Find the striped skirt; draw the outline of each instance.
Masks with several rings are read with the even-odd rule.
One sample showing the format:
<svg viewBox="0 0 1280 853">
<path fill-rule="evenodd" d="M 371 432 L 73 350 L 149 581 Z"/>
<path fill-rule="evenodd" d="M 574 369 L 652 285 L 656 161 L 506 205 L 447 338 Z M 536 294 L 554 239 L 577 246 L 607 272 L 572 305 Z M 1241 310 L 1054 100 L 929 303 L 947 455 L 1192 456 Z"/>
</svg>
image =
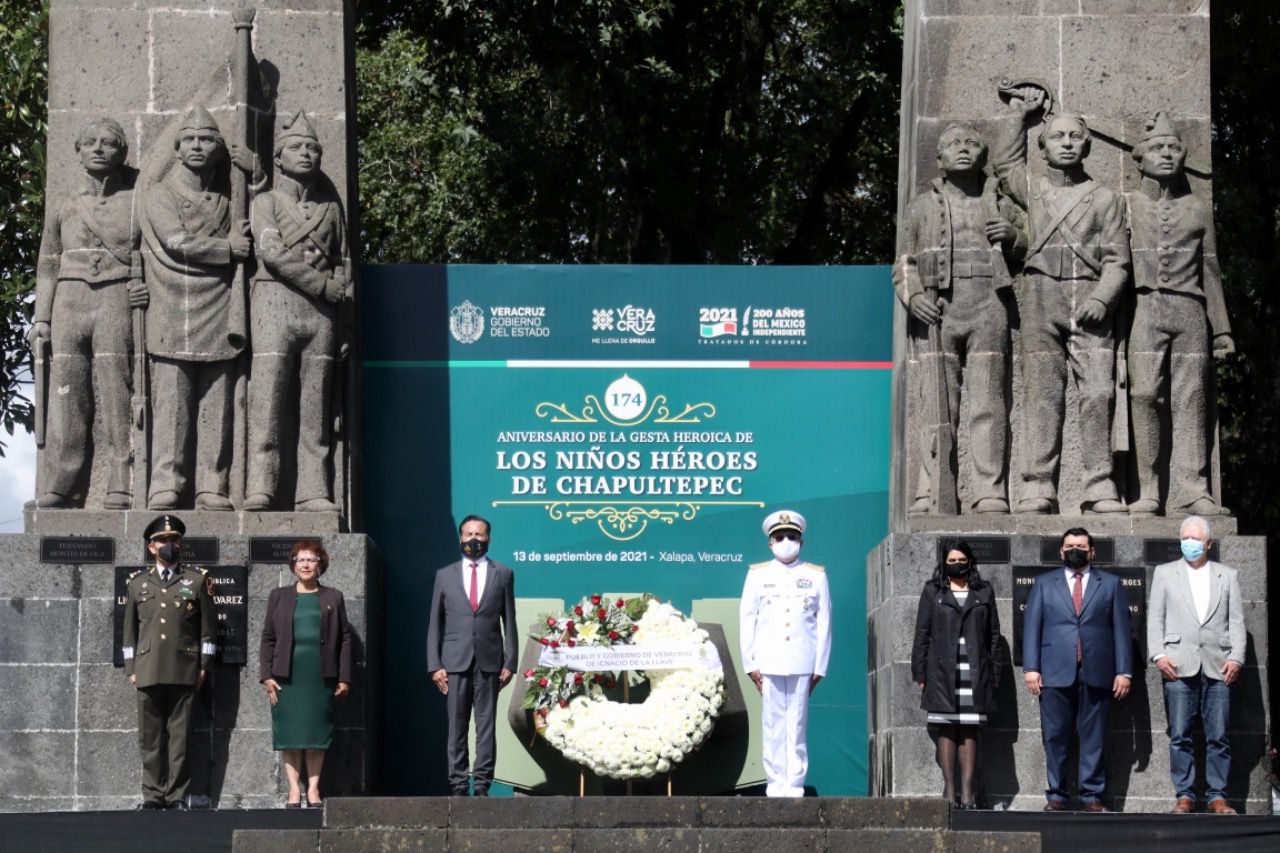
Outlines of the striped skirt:
<svg viewBox="0 0 1280 853">
<path fill-rule="evenodd" d="M 931 724 L 956 725 L 978 725 L 986 722 L 986 714 L 973 711 L 973 688 L 966 644 L 962 636 L 959 641 L 957 655 L 957 667 L 955 677 L 955 700 L 956 712 L 928 712 L 927 722 Z"/>
</svg>

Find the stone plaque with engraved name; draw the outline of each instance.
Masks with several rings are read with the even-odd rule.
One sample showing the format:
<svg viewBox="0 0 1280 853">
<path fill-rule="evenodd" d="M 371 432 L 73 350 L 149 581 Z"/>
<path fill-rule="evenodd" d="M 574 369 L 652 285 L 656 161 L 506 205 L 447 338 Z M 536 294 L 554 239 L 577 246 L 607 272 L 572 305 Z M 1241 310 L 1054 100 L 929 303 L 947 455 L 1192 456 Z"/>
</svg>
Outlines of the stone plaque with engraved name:
<svg viewBox="0 0 1280 853">
<path fill-rule="evenodd" d="M 1148 539 L 1143 542 L 1143 560 L 1146 565 L 1155 566 L 1165 563 L 1176 561 L 1182 557 L 1180 541 L 1176 539 Z M 1215 540 L 1207 551 L 1209 559 L 1216 562 L 1220 560 L 1219 544 Z"/>
<path fill-rule="evenodd" d="M 298 541 L 298 537 L 252 537 L 249 542 L 249 558 L 251 563 L 275 563 L 288 564 L 291 548 Z"/>
<path fill-rule="evenodd" d="M 970 545 L 978 565 L 1008 564 L 1011 560 L 1011 551 L 1010 538 L 1006 536 L 966 536 L 961 538 Z M 945 556 L 942 551 L 945 538 L 940 538 L 938 542 L 938 559 L 940 563 Z"/>
<path fill-rule="evenodd" d="M 40 538 L 40 563 L 67 564 L 110 563 L 115 562 L 115 539 L 107 537 L 50 536 Z"/>
</svg>

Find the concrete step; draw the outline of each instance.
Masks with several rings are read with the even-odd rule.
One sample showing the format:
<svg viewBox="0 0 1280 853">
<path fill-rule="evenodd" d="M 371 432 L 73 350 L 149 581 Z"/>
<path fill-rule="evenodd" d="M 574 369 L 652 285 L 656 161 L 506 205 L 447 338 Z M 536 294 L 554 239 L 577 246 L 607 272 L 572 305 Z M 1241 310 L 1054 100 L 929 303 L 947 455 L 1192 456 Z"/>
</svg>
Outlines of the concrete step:
<svg viewBox="0 0 1280 853">
<path fill-rule="evenodd" d="M 1038 853 L 1041 849 L 1039 833 L 959 832 L 946 829 L 898 829 L 742 828 L 642 827 L 620 828 L 558 828 L 537 825 L 523 828 L 364 828 L 326 829 L 318 831 L 240 830 L 234 835 L 234 853 L 374 853 L 378 851 L 418 851 L 434 853 L 663 853 L 908 853 L 924 850 L 957 853 Z"/>
<path fill-rule="evenodd" d="M 372 851 L 440 851 L 444 853 L 597 853 L 760 853 L 912 853 L 923 850 L 963 853 L 1039 853 L 1041 840 L 1037 832 L 953 832 L 947 805 L 937 798 L 824 798 L 774 799 L 755 797 L 633 797 L 383 798 L 328 798 L 325 803 L 323 828 L 318 831 L 237 831 L 234 840 L 234 853 L 368 853 Z"/>
</svg>

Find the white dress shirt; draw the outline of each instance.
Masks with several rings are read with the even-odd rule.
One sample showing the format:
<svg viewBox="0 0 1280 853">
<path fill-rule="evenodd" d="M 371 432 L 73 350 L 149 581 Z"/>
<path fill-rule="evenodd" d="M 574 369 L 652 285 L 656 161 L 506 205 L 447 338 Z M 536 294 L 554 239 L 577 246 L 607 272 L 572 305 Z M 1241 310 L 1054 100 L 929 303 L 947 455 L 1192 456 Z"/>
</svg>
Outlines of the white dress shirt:
<svg viewBox="0 0 1280 853">
<path fill-rule="evenodd" d="M 1197 617 L 1200 623 L 1204 623 L 1207 617 L 1211 596 L 1211 588 L 1212 578 L 1208 562 L 1197 569 L 1184 561 L 1185 568 Z"/>
<path fill-rule="evenodd" d="M 482 599 L 487 579 L 488 560 L 485 556 L 474 561 L 463 554 L 461 568 L 464 591 L 470 596 L 471 590 L 471 567 L 473 563 L 476 565 L 477 583 L 476 599 L 477 603 Z"/>
</svg>

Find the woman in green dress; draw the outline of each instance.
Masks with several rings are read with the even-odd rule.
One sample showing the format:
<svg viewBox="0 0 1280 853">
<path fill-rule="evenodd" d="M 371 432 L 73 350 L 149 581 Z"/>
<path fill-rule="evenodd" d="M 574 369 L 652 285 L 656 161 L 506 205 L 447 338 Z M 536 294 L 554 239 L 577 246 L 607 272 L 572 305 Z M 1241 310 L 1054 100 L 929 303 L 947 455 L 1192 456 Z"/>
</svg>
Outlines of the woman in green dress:
<svg viewBox="0 0 1280 853">
<path fill-rule="evenodd" d="M 274 590 L 269 597 L 260 646 L 260 678 L 272 707 L 273 748 L 282 752 L 289 786 L 286 808 L 298 808 L 304 804 L 301 786 L 304 775 L 307 783 L 305 805 L 316 808 L 322 804 L 319 785 L 325 754 L 332 740 L 334 699 L 348 694 L 351 682 L 351 637 L 343 596 L 338 590 L 319 584 L 328 564 L 328 555 L 320 541 L 307 540 L 294 543 L 289 563 L 296 582 Z"/>
</svg>

